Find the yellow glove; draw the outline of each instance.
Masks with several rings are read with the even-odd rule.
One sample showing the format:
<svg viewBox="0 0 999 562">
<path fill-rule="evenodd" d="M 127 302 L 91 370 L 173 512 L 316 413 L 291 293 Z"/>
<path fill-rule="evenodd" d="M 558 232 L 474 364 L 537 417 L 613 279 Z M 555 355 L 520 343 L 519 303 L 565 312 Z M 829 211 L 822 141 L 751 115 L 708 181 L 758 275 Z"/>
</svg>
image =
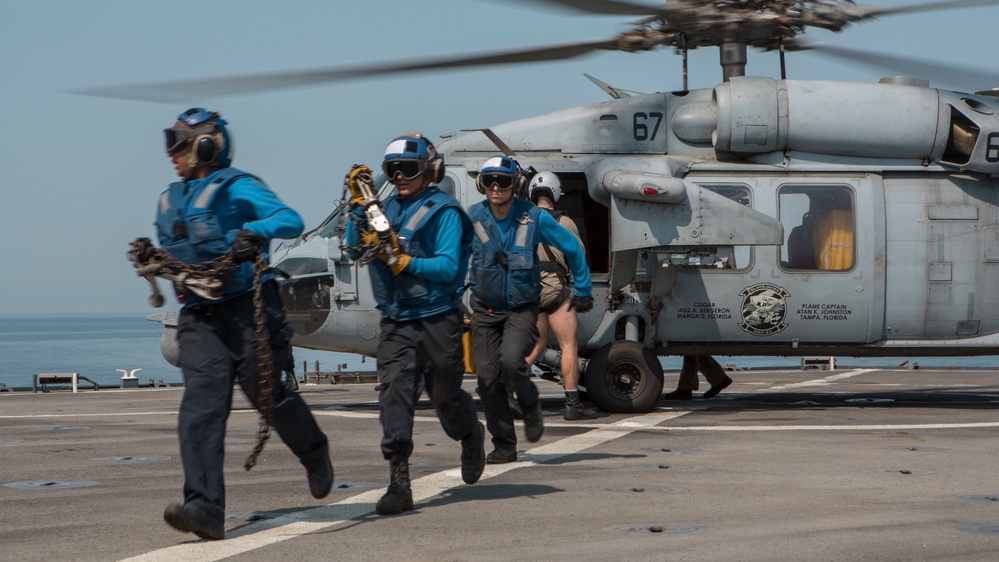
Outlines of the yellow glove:
<svg viewBox="0 0 999 562">
<path fill-rule="evenodd" d="M 366 200 L 365 194 L 363 192 L 360 184 L 365 183 L 373 193 L 374 187 L 370 168 L 364 165 L 355 165 L 345 178 L 345 183 L 351 194 L 350 203 L 363 205 Z"/>
<path fill-rule="evenodd" d="M 393 275 L 397 275 L 404 271 L 412 257 L 402 252 L 396 232 L 391 233 L 390 245 L 387 250 L 379 254 L 379 258 L 383 260 L 389 267 Z"/>
<path fill-rule="evenodd" d="M 378 233 L 372 230 L 370 230 L 362 235 L 361 240 L 362 245 L 366 247 L 371 248 L 375 247 L 379 242 Z"/>
</svg>

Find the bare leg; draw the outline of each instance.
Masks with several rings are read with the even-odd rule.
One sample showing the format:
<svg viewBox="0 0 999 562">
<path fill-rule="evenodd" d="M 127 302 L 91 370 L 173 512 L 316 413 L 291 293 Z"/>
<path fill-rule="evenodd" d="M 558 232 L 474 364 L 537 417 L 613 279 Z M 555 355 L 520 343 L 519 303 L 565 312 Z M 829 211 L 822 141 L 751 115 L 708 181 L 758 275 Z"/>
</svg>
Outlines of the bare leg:
<svg viewBox="0 0 999 562">
<path fill-rule="evenodd" d="M 584 420 L 593 419 L 604 415 L 580 404 L 578 385 L 579 381 L 577 331 L 578 326 L 576 312 L 570 308 L 570 302 L 565 302 L 554 312 L 550 314 L 549 320 L 551 328 L 555 335 L 561 351 L 561 366 L 566 398 L 565 410 L 563 416 L 567 420 Z"/>
<path fill-rule="evenodd" d="M 532 351 L 525 359 L 528 365 L 532 365 L 541 355 L 547 346 L 549 338 L 549 321 L 548 314 L 544 312 L 539 312 L 538 316 L 537 325 L 539 337 Z"/>
<path fill-rule="evenodd" d="M 560 366 L 566 391 L 578 390 L 579 373 L 578 368 L 577 319 L 576 312 L 569 308 L 569 301 L 565 301 L 546 321 L 556 336 L 561 353 L 561 361 Z"/>
</svg>

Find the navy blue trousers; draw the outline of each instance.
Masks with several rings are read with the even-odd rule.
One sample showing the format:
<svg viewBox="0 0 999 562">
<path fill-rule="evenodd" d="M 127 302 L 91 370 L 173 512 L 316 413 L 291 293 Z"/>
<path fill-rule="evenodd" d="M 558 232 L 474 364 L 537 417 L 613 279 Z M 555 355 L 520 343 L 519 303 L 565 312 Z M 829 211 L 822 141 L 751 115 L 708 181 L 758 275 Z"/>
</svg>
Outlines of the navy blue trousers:
<svg viewBox="0 0 999 562">
<path fill-rule="evenodd" d="M 200 506 L 221 519 L 226 511 L 223 471 L 226 424 L 232 404 L 234 382 L 238 382 L 251 403 L 257 408 L 258 388 L 258 363 L 256 348 L 253 294 L 247 293 L 216 304 L 182 309 L 178 325 L 179 360 L 185 384 L 178 420 L 178 431 L 184 475 L 184 501 Z M 274 369 L 274 428 L 279 436 L 307 469 L 322 467 L 327 449 L 327 438 L 319 427 L 306 404 L 296 392 L 288 390 L 281 382 L 282 372 L 292 362 L 290 340 L 292 331 L 286 322 L 276 283 L 266 282 L 263 291 Z M 246 454 L 250 453 L 252 445 L 247 445 Z"/>
<path fill-rule="evenodd" d="M 495 448 L 507 450 L 515 449 L 517 443 L 512 410 L 509 405 L 506 388 L 513 390 L 523 411 L 530 412 L 536 408 L 539 395 L 537 388 L 530 378 L 530 367 L 525 360 L 538 339 L 537 318 L 539 309 L 537 304 L 529 304 L 510 311 L 493 311 L 473 301 L 472 332 L 473 355 L 478 377 L 478 389 L 486 419 L 486 423 Z"/>
<path fill-rule="evenodd" d="M 387 385 L 379 395 L 380 419 L 383 430 L 381 449 L 385 459 L 401 458 L 408 459 L 413 451 L 412 435 L 415 406 L 425 386 L 444 431 L 451 439 L 458 440 L 468 435 L 478 422 L 475 404 L 470 394 L 461 388 L 464 369 L 462 337 L 463 331 L 463 318 L 459 310 L 454 309 L 430 317 L 406 321 L 382 319 L 377 359 L 381 381 Z"/>
</svg>

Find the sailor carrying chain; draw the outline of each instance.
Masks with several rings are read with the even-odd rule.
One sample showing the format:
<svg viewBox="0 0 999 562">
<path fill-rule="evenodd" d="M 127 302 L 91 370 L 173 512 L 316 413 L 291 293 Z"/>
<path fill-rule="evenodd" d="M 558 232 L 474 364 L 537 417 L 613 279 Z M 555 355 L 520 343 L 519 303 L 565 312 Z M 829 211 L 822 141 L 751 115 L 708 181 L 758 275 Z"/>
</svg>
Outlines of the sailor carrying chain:
<svg viewBox="0 0 999 562">
<path fill-rule="evenodd" d="M 253 288 L 253 296 L 256 350 L 258 361 L 258 383 L 256 404 L 261 416 L 256 445 L 244 464 L 244 468 L 248 471 L 254 466 L 270 435 L 270 429 L 274 422 L 274 389 L 273 360 L 263 300 L 261 275 L 269 267 L 261 251 L 256 254 Z M 217 258 L 196 264 L 187 264 L 173 257 L 165 250 L 154 247 L 149 238 L 137 238 L 132 244 L 128 256 L 138 269 L 141 276 L 162 276 L 182 285 L 187 280 L 220 281 L 238 266 L 229 252 Z"/>
</svg>

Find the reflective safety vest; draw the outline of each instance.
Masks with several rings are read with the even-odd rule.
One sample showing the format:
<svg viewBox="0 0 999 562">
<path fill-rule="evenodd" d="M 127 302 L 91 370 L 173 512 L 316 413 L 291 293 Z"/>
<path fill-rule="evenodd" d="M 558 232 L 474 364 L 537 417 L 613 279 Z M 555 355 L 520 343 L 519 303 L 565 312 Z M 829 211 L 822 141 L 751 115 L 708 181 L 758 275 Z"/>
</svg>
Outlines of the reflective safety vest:
<svg viewBox="0 0 999 562">
<path fill-rule="evenodd" d="M 436 240 L 428 236 L 426 227 L 443 209 L 456 208 L 462 218 L 462 233 L 453 233 L 461 238 L 461 252 L 458 272 L 452 282 L 436 282 L 416 277 L 404 271 L 394 276 L 386 264 L 378 258 L 369 264 L 374 295 L 384 316 L 397 321 L 410 320 L 432 316 L 455 308 L 459 292 L 463 286 L 467 274 L 471 240 L 471 226 L 466 215 L 454 198 L 442 192 L 435 186 L 430 186 L 420 200 L 416 201 L 403 211 L 397 197 L 390 197 L 384 203 L 385 214 L 399 238 L 401 251 L 415 258 L 426 258 L 434 256 Z"/>
<path fill-rule="evenodd" d="M 473 206 L 469 212 L 475 234 L 472 246 L 471 277 L 473 295 L 480 304 L 495 310 L 507 310 L 540 301 L 540 272 L 537 261 L 537 224 L 541 209 L 523 199 L 515 198 L 510 213 L 514 222 L 503 236 L 490 210 L 488 200 Z"/>
<path fill-rule="evenodd" d="M 198 182 L 174 182 L 161 194 L 157 211 L 156 224 L 161 247 L 165 249 L 174 257 L 187 264 L 196 264 L 220 257 L 229 251 L 242 224 L 223 225 L 213 206 L 217 196 L 238 179 L 248 177 L 263 182 L 251 174 L 230 167 L 220 169 Z M 242 264 L 225 278 L 223 299 L 241 294 L 253 289 L 254 263 L 247 262 Z M 188 305 L 206 301 L 192 292 L 185 292 L 184 303 Z"/>
</svg>

